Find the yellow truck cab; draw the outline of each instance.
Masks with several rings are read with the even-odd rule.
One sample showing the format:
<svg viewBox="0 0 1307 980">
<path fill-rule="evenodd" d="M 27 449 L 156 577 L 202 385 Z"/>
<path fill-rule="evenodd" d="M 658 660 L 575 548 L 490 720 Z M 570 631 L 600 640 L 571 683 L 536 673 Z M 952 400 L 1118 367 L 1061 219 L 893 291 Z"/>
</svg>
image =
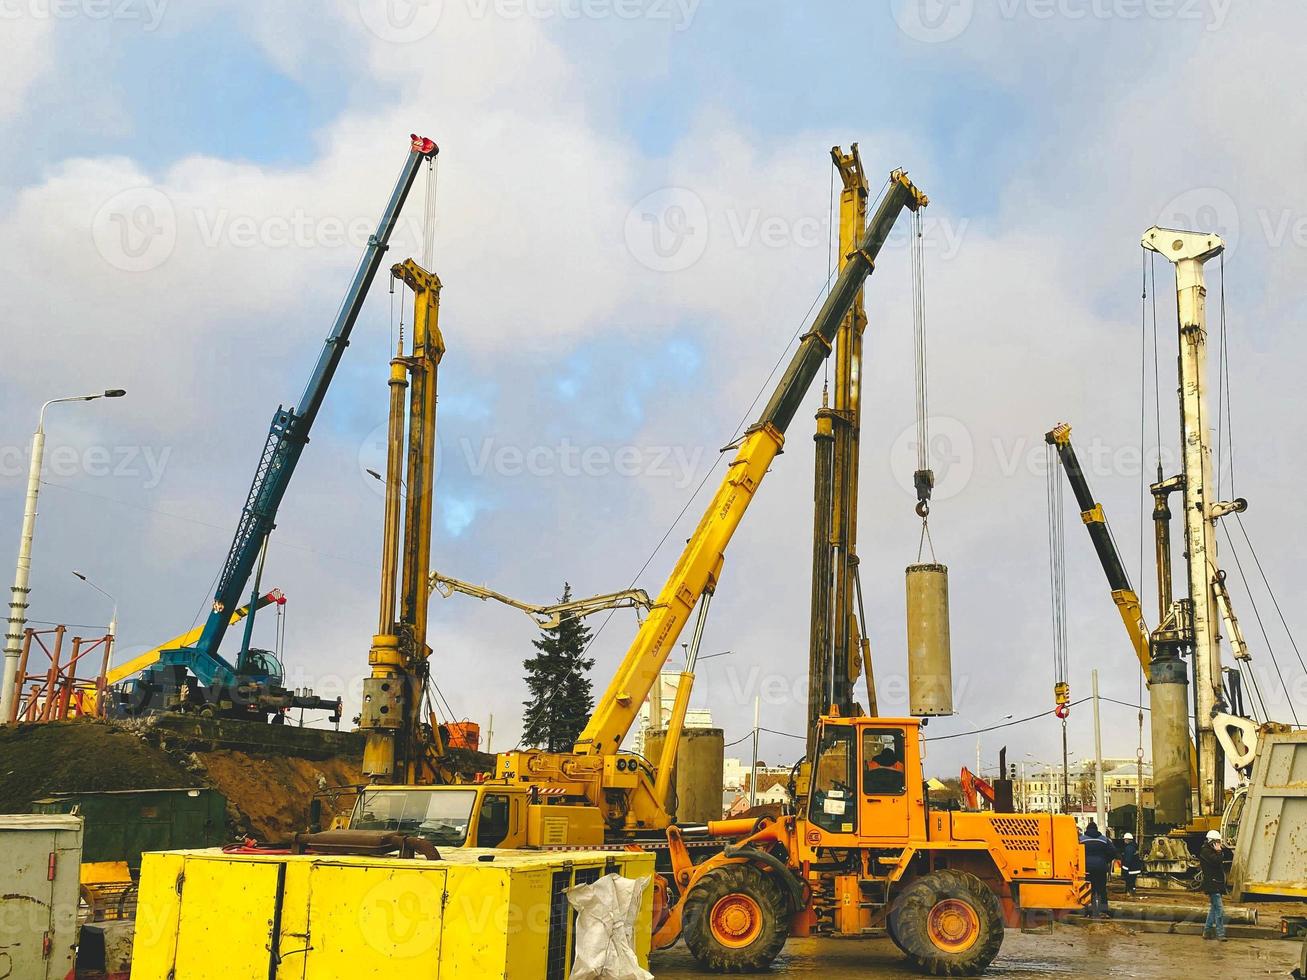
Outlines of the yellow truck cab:
<svg viewBox="0 0 1307 980">
<path fill-rule="evenodd" d="M 420 837 L 440 847 L 483 847 L 514 848 L 568 845 L 602 845 L 604 838 L 604 823 L 597 809 L 588 806 L 554 805 L 534 787 L 495 782 L 468 784 L 413 786 L 383 785 L 363 787 L 345 826 L 351 830 L 387 830 Z"/>
</svg>

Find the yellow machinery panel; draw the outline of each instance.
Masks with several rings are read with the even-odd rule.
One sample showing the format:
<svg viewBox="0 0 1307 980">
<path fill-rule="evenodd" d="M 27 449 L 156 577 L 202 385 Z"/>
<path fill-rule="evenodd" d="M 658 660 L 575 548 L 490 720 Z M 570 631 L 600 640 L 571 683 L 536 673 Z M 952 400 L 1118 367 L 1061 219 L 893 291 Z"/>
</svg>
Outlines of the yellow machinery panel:
<svg viewBox="0 0 1307 980">
<path fill-rule="evenodd" d="M 560 806 L 533 804 L 528 806 L 528 823 L 527 840 L 531 845 L 545 847 L 565 845 L 577 845 L 596 846 L 604 843 L 605 823 L 599 811 L 594 807 L 570 805 Z"/>
<path fill-rule="evenodd" d="M 614 872 L 633 879 L 652 875 L 654 858 L 649 853 L 588 851 L 544 853 L 474 849 L 448 849 L 439 861 L 392 858 L 225 854 L 215 850 L 152 853 L 144 856 L 132 980 L 228 980 L 233 977 L 268 977 L 274 980 L 330 980 L 338 977 L 422 980 L 485 978 L 566 980 L 572 959 L 575 923 L 564 890 Z M 647 888 L 635 929 L 637 956 L 647 965 L 652 923 L 652 887 Z"/>
<path fill-rule="evenodd" d="M 273 864 L 245 862 L 186 862 L 183 877 L 174 973 L 178 977 L 203 976 L 219 950 L 229 976 L 253 977 L 267 975 L 268 967 L 271 911 L 276 903 L 279 869 Z M 203 901 L 187 900 L 196 895 L 204 896 Z"/>
<path fill-rule="evenodd" d="M 335 864 L 323 861 L 290 869 L 308 878 L 308 902 L 293 905 L 294 912 L 307 908 L 307 919 L 299 924 L 283 913 L 282 936 L 288 937 L 280 952 L 287 961 L 302 957 L 304 980 L 330 980 L 350 976 L 382 976 L 402 963 L 405 976 L 438 977 L 444 929 L 438 927 L 447 871 L 414 866 L 414 861 L 392 862 L 400 866 Z M 294 951 L 310 941 L 313 949 L 301 954 Z M 295 936 L 302 936 L 306 943 L 294 944 Z"/>
</svg>

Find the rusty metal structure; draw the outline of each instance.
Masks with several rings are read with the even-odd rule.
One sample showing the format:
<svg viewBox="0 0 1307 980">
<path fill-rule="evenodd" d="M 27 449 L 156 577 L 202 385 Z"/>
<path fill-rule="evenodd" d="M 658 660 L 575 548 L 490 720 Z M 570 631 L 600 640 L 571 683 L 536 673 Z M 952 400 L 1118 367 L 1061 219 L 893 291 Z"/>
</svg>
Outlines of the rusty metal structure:
<svg viewBox="0 0 1307 980">
<path fill-rule="evenodd" d="M 108 686 L 107 678 L 114 640 L 112 633 L 93 638 L 73 637 L 67 661 L 63 659 L 67 625 L 59 625 L 45 630 L 25 628 L 17 672 L 15 697 L 6 722 L 46 722 L 90 715 L 99 717 L 107 700 L 103 696 Z M 98 670 L 93 677 L 79 676 L 79 669 L 96 662 L 98 656 Z M 32 654 L 45 658 L 34 662 Z"/>
</svg>

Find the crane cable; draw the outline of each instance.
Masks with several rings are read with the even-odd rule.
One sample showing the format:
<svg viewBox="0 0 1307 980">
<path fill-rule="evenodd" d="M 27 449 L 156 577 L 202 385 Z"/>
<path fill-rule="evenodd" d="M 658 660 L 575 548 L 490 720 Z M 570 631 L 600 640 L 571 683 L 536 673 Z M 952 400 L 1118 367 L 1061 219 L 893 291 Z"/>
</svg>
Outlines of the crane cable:
<svg viewBox="0 0 1307 980">
<path fill-rule="evenodd" d="M 923 220 L 920 210 L 912 211 L 911 242 L 912 309 L 914 348 L 914 374 L 916 441 L 917 458 L 913 481 L 917 497 L 915 511 L 922 521 L 917 561 L 921 562 L 925 550 L 929 548 L 931 563 L 936 561 L 928 523 L 931 496 L 935 483 L 935 476 L 930 466 L 930 439 L 928 385 L 928 365 L 926 344 L 924 267 L 925 263 Z"/>
<path fill-rule="evenodd" d="M 1223 471 L 1228 468 L 1230 496 L 1235 497 L 1234 441 L 1233 437 L 1226 299 L 1224 277 L 1224 253 L 1220 258 L 1220 309 L 1218 355 L 1218 403 L 1216 477 L 1216 498 L 1221 499 Z M 1300 724 L 1287 683 L 1258 605 L 1252 593 L 1238 550 L 1227 525 L 1222 520 L 1221 525 L 1273 667 L 1295 725 Z M 1249 538 L 1240 513 L 1236 511 L 1234 515 L 1277 613 L 1303 668 L 1307 669 L 1295 640 Z M 1251 679 L 1253 690 L 1262 703 L 1262 713 L 1269 720 L 1269 709 L 1257 683 L 1251 663 L 1244 672 L 1243 665 L 1236 660 L 1236 668 L 1244 679 Z"/>
<path fill-rule="evenodd" d="M 423 268 L 431 273 L 434 260 L 434 242 L 436 223 L 436 210 L 438 182 L 439 155 L 427 158 L 427 177 L 425 191 L 422 250 Z"/>
</svg>

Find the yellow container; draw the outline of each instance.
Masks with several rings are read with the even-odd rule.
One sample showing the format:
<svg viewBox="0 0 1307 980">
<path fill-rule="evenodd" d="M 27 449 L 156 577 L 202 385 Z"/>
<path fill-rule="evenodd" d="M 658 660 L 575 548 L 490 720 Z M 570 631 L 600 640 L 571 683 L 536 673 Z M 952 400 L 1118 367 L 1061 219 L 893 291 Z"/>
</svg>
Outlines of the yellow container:
<svg viewBox="0 0 1307 980">
<path fill-rule="evenodd" d="M 563 890 L 615 872 L 632 879 L 653 875 L 653 854 L 632 852 L 534 852 L 467 848 L 442 851 L 442 860 L 359 857 L 224 854 L 219 850 L 157 852 L 144 855 L 131 978 L 135 980 L 264 978 L 275 980 L 323 980 L 403 977 L 407 980 L 502 978 L 509 980 L 566 980 L 570 973 L 575 922 Z M 636 951 L 642 965 L 647 965 L 652 922 L 652 889 L 647 887 L 635 929 Z"/>
</svg>

